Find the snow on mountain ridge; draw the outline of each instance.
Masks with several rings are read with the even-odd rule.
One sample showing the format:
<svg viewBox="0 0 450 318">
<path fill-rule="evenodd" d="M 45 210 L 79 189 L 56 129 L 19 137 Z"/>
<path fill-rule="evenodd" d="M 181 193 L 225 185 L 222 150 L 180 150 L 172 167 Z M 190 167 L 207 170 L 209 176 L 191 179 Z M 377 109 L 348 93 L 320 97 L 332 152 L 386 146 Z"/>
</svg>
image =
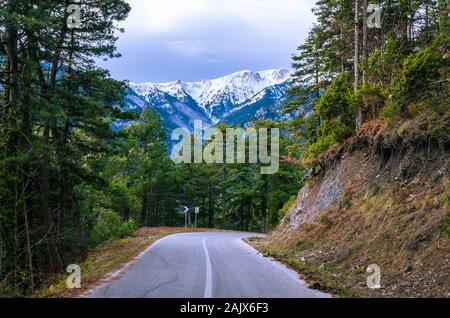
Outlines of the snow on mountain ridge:
<svg viewBox="0 0 450 318">
<path fill-rule="evenodd" d="M 160 91 L 178 98 L 192 98 L 209 115 L 214 119 L 218 115 L 213 113 L 215 108 L 223 108 L 224 105 L 229 104 L 237 105 L 243 103 L 265 89 L 288 81 L 292 71 L 282 68 L 255 72 L 246 70 L 233 73 L 229 75 L 211 80 L 184 83 L 180 81 L 165 83 L 144 83 L 140 84 L 130 83 L 130 87 L 138 94 L 148 99 L 151 94 Z"/>
</svg>

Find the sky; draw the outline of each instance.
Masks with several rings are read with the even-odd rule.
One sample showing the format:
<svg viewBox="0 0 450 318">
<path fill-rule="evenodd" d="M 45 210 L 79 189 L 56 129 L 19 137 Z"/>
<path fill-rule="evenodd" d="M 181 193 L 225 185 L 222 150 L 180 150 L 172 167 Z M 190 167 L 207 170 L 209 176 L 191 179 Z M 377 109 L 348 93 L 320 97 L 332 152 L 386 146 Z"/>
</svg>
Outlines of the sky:
<svg viewBox="0 0 450 318">
<path fill-rule="evenodd" d="M 285 67 L 290 67 L 292 55 L 298 46 L 306 37 L 315 20 L 311 10 L 316 0 L 129 0 L 132 10 L 127 20 L 119 25 L 126 30 L 119 37 L 117 48 L 122 57 L 106 61 L 98 61 L 99 66 L 109 69 L 112 77 L 119 80 L 129 80 L 136 83 L 149 82 L 194 81 L 216 78 L 241 70 L 261 70 Z"/>
</svg>

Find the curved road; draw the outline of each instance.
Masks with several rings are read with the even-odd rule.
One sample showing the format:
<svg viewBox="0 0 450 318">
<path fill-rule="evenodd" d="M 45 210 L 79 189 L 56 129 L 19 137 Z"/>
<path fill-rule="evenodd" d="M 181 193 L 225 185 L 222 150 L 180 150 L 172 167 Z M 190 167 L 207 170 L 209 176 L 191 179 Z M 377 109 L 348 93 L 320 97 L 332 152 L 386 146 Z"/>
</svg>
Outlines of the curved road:
<svg viewBox="0 0 450 318">
<path fill-rule="evenodd" d="M 279 263 L 264 257 L 241 240 L 254 234 L 234 233 L 206 232 L 208 233 L 193 233 L 172 235 L 162 239 L 155 243 L 136 260 L 125 272 L 121 277 L 94 289 L 87 297 L 96 298 L 303 298 L 330 297 L 330 295 L 309 289 L 305 283 L 299 279 L 297 273 L 288 269 Z"/>
</svg>

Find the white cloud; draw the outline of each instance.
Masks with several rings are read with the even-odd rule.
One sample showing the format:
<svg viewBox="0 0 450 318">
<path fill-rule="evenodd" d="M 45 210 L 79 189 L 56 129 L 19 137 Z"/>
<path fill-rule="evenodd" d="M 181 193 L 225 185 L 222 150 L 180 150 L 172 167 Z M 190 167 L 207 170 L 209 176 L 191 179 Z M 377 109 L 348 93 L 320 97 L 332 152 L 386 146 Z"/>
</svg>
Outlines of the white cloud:
<svg viewBox="0 0 450 318">
<path fill-rule="evenodd" d="M 188 22 L 191 18 L 205 14 L 210 10 L 210 1 L 204 0 L 128 0 L 132 7 L 132 11 L 126 25 L 132 29 L 140 29 L 141 31 L 153 33 L 173 31 L 183 28 L 183 24 Z"/>
<path fill-rule="evenodd" d="M 118 48 L 123 57 L 103 64 L 118 78 L 129 78 L 135 81 L 170 81 L 179 79 L 192 81 L 220 76 L 243 69 L 261 70 L 290 66 L 291 56 L 299 45 L 306 37 L 315 19 L 311 11 L 316 0 L 126 0 L 131 4 L 132 10 L 128 19 L 121 24 L 125 29 L 125 33 L 119 35 Z"/>
<path fill-rule="evenodd" d="M 206 21 L 210 24 L 216 24 L 237 21 L 269 31 L 296 27 L 311 24 L 312 18 L 310 9 L 316 0 L 128 0 L 132 7 L 132 11 L 125 27 L 134 31 L 139 30 L 150 33 L 167 33 L 185 30 Z"/>
</svg>

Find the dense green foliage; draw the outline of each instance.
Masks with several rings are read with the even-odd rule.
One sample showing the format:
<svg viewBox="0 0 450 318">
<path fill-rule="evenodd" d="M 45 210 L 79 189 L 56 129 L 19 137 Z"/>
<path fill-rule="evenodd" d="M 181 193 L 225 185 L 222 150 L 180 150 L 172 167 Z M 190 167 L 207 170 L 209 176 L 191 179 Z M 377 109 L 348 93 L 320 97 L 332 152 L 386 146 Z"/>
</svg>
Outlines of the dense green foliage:
<svg viewBox="0 0 450 318">
<path fill-rule="evenodd" d="M 139 226 L 184 226 L 184 218 L 180 206 L 199 207 L 198 226 L 251 231 L 266 231 L 276 226 L 295 202 L 295 196 L 304 179 L 305 168 L 292 158 L 314 159 L 331 146 L 344 140 L 359 130 L 363 122 L 378 118 L 380 113 L 390 120 L 400 120 L 428 111 L 440 112 L 449 110 L 448 77 L 448 0 L 390 1 L 383 8 L 382 29 L 367 29 L 364 14 L 360 15 L 356 30 L 362 29 L 362 42 L 355 29 L 353 0 L 319 0 L 314 11 L 318 20 L 294 60 L 295 73 L 286 112 L 296 114 L 289 123 L 257 122 L 256 127 L 281 128 L 281 162 L 278 174 L 266 175 L 260 173 L 261 164 L 174 164 L 168 156 L 167 135 L 155 110 L 147 110 L 139 116 L 124 112 L 122 106 L 126 83 L 111 80 L 107 71 L 98 68 L 93 61 L 98 58 L 116 57 L 117 23 L 127 17 L 130 8 L 124 0 L 78 1 L 82 8 L 81 28 L 69 29 L 67 22 L 69 1 L 6 0 L 0 2 L 0 174 L 0 296 L 25 294 L 31 291 L 50 274 L 63 271 L 67 265 L 84 260 L 89 247 L 109 239 L 121 238 Z M 120 131 L 111 130 L 115 120 L 136 120 L 134 124 Z M 362 1 L 362 10 L 368 1 Z"/>
<path fill-rule="evenodd" d="M 22 293 L 32 289 L 50 272 L 55 272 L 84 257 L 87 250 L 87 239 L 97 241 L 106 235 L 97 233 L 110 225 L 124 231 L 124 227 L 132 225 L 119 220 L 101 205 L 102 199 L 108 189 L 107 184 L 101 173 L 117 136 L 109 129 L 113 120 L 128 117 L 120 110 L 125 84 L 111 80 L 107 72 L 96 67 L 93 58 L 115 55 L 115 39 L 116 23 L 126 18 L 130 8 L 123 0 L 109 0 L 93 2 L 81 1 L 83 8 L 83 20 L 80 28 L 72 29 L 67 26 L 69 1 L 31 1 L 7 0 L 0 3 L 0 34 L 1 42 L 0 57 L 2 68 L 1 78 L 0 129 L 0 295 Z"/>
<path fill-rule="evenodd" d="M 82 19 L 79 29 L 67 27 L 69 1 L 33 1 L 9 0 L 0 2 L 1 69 L 0 136 L 0 295 L 15 295 L 30 292 L 52 273 L 63 272 L 68 264 L 80 262 L 86 257 L 88 248 L 105 240 L 121 238 L 140 226 L 183 226 L 185 221 L 180 206 L 201 207 L 197 226 L 219 227 L 230 229 L 265 231 L 278 223 L 278 211 L 287 199 L 296 192 L 302 170 L 290 164 L 282 165 L 280 174 L 272 176 L 260 175 L 258 165 L 199 165 L 195 164 L 175 165 L 168 156 L 167 134 L 155 109 L 144 111 L 139 118 L 122 110 L 126 83 L 111 80 L 107 71 L 98 68 L 93 61 L 97 58 L 118 56 L 115 50 L 117 23 L 127 17 L 130 7 L 123 0 L 81 1 Z M 134 119 L 134 124 L 120 131 L 112 131 L 114 121 Z"/>
<path fill-rule="evenodd" d="M 443 61 L 442 54 L 436 45 L 431 45 L 414 54 L 409 55 L 404 61 L 401 75 L 393 81 L 393 83 L 388 87 L 387 92 L 389 96 L 383 111 L 383 115 L 387 117 L 400 116 L 407 117 L 416 115 L 426 108 L 436 110 L 443 109 L 445 101 L 442 101 L 440 97 L 441 93 L 446 91 L 446 83 L 440 80 L 441 76 L 438 71 L 443 68 Z M 417 105 L 420 108 L 416 109 Z"/>
<path fill-rule="evenodd" d="M 312 29 L 307 40 L 299 48 L 299 53 L 294 58 L 293 67 L 295 71 L 293 81 L 294 87 L 289 91 L 291 99 L 286 111 L 301 114 L 289 123 L 290 131 L 294 133 L 300 146 L 295 147 L 302 150 L 303 159 L 314 159 L 333 145 L 344 140 L 361 129 L 364 122 L 378 117 L 380 113 L 385 117 L 394 120 L 399 120 L 416 116 L 425 111 L 448 111 L 449 100 L 448 79 L 448 53 L 449 40 L 448 17 L 448 1 L 390 1 L 386 3 L 379 1 L 370 1 L 370 3 L 381 3 L 381 28 L 369 28 L 367 22 L 369 13 L 365 9 L 369 1 L 359 1 L 359 20 L 355 27 L 355 1 L 343 1 L 319 0 L 314 11 L 319 22 Z M 353 62 L 357 57 L 359 62 L 357 71 Z M 362 75 L 362 79 L 356 78 L 354 74 Z"/>
</svg>

